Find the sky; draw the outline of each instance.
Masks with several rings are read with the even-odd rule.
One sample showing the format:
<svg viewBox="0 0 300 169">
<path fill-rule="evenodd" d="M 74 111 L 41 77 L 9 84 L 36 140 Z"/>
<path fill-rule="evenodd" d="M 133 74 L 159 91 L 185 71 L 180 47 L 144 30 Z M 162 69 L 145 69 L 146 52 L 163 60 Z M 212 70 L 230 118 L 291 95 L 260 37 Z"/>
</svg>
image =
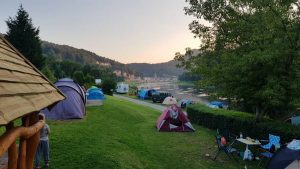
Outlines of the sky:
<svg viewBox="0 0 300 169">
<path fill-rule="evenodd" d="M 1 2 L 0 11 L 0 32 L 3 33 L 7 32 L 7 27 L 5 21 L 10 17 L 15 17 L 21 3 L 28 13 L 35 27 L 39 27 L 40 31 L 40 39 L 62 45 L 67 45 L 82 49 L 88 50 L 102 56 L 124 63 L 157 63 L 166 62 L 173 59 L 176 52 L 184 53 L 186 47 L 195 48 L 199 48 L 200 44 L 200 40 L 195 38 L 188 28 L 188 24 L 195 18 L 185 15 L 183 9 L 188 4 L 183 0 L 62 0 L 6 0 Z"/>
</svg>

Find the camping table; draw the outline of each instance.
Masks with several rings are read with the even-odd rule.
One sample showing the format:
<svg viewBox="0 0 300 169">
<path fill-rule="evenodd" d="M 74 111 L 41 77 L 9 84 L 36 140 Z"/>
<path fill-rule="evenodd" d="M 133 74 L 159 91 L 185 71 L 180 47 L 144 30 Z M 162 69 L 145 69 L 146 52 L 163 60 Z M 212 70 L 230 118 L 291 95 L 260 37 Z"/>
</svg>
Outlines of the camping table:
<svg viewBox="0 0 300 169">
<path fill-rule="evenodd" d="M 246 139 L 242 138 L 238 138 L 237 141 L 242 142 L 240 143 L 246 144 L 246 148 L 248 148 L 249 144 L 251 146 L 258 146 L 262 144 L 258 141 L 253 141 Z"/>
<path fill-rule="evenodd" d="M 246 151 L 249 147 L 247 146 L 258 146 L 262 144 L 258 141 L 253 141 L 249 139 L 239 138 L 237 139 L 236 140 L 244 144 L 246 144 Z"/>
</svg>

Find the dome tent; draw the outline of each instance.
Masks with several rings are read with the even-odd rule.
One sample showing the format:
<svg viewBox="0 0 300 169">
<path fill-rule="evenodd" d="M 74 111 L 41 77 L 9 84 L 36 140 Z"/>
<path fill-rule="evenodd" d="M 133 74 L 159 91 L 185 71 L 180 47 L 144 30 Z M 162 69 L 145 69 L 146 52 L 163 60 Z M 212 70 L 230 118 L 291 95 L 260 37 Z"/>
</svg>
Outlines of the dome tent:
<svg viewBox="0 0 300 169">
<path fill-rule="evenodd" d="M 102 105 L 102 101 L 106 98 L 105 97 L 101 89 L 95 86 L 93 86 L 88 89 L 86 94 L 87 98 L 87 104 L 88 106 L 95 105 Z"/>
<path fill-rule="evenodd" d="M 195 130 L 187 117 L 182 111 L 181 108 L 175 104 L 165 109 L 158 119 L 156 125 L 158 131 L 178 131 L 182 132 L 189 131 L 195 131 Z"/>
<path fill-rule="evenodd" d="M 80 85 L 76 83 L 71 79 L 67 78 L 65 78 L 58 80 L 55 84 L 55 86 L 62 91 L 62 93 L 68 97 L 66 99 L 60 102 L 49 111 L 48 109 L 43 110 L 44 113 L 47 119 L 63 120 L 66 119 L 82 119 L 85 114 L 85 102 L 86 102 L 85 98 L 85 94 L 83 90 L 80 86 Z"/>
<path fill-rule="evenodd" d="M 269 162 L 266 168 L 269 169 L 283 169 L 281 168 L 290 169 L 299 169 L 300 167 L 300 140 L 293 140 L 293 141 L 279 149 L 273 156 Z"/>
<path fill-rule="evenodd" d="M 162 103 L 163 104 L 168 105 L 177 104 L 177 102 L 176 98 L 168 96 L 169 97 L 166 97 Z"/>
</svg>

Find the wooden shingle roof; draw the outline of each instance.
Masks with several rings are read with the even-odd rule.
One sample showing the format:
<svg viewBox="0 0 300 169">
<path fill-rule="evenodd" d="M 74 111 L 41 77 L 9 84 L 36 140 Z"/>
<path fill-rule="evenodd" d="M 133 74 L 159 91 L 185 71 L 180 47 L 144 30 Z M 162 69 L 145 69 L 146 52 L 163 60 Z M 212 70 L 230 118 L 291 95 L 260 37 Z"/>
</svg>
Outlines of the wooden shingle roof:
<svg viewBox="0 0 300 169">
<path fill-rule="evenodd" d="M 66 97 L 36 68 L 20 53 L 7 41 L 0 35 L 0 125 L 5 125 L 11 121 L 36 111 L 38 111 L 61 100 L 62 100 Z"/>
</svg>

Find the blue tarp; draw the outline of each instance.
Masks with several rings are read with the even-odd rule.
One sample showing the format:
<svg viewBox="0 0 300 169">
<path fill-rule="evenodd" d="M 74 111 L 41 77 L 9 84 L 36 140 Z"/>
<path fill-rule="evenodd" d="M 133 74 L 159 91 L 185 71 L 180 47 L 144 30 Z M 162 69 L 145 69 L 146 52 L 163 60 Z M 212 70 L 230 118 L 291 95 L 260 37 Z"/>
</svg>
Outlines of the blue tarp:
<svg viewBox="0 0 300 169">
<path fill-rule="evenodd" d="M 87 90 L 87 100 L 104 100 L 105 98 L 105 97 L 101 89 L 94 86 L 93 86 Z"/>
</svg>

